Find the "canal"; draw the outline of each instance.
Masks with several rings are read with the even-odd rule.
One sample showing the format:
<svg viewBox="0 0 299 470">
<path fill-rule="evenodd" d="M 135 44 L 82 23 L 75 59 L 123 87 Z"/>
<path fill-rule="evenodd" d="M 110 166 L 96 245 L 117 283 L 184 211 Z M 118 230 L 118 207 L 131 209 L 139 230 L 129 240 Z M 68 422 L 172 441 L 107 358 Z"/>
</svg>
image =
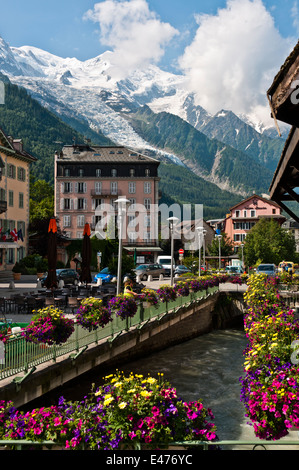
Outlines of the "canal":
<svg viewBox="0 0 299 470">
<path fill-rule="evenodd" d="M 243 352 L 247 344 L 247 340 L 242 327 L 232 329 L 216 330 L 206 334 L 127 364 L 120 365 L 118 369 L 127 373 L 149 374 L 156 377 L 158 373 L 163 373 L 166 380 L 177 389 L 178 395 L 187 401 L 200 400 L 206 408 L 211 408 L 214 414 L 217 433 L 221 440 L 247 440 L 254 439 L 252 427 L 247 424 L 244 407 L 240 400 L 240 387 L 239 378 L 243 373 Z M 47 406 L 56 404 L 60 396 L 64 396 L 66 400 L 80 400 L 90 392 L 92 382 L 97 386 L 101 384 L 103 376 L 115 372 L 115 370 L 108 370 L 96 369 L 79 378 L 27 405 L 22 409 L 31 409 L 37 406 Z"/>
</svg>

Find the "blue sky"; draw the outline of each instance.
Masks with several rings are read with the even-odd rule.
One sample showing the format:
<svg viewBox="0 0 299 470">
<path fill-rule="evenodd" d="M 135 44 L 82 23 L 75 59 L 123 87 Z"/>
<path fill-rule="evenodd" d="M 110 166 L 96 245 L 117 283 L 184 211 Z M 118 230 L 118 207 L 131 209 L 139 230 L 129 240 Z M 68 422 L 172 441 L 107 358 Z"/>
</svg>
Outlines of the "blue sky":
<svg viewBox="0 0 299 470">
<path fill-rule="evenodd" d="M 52 0 L 48 2 L 37 0 L 1 0 L 0 35 L 12 46 L 19 46 L 26 45 L 35 46 L 62 57 L 76 57 L 81 60 L 92 58 L 106 50 L 106 46 L 101 44 L 99 38 L 99 26 L 91 21 L 83 19 L 85 13 L 97 3 L 105 3 L 105 1 L 97 2 L 93 0 Z M 227 4 L 227 0 L 148 0 L 147 3 L 151 11 L 156 13 L 162 22 L 169 23 L 180 32 L 180 38 L 176 40 L 174 44 L 170 44 L 165 51 L 166 58 L 175 58 L 191 40 L 197 26 L 194 16 L 196 14 L 202 14 L 216 15 L 218 9 L 225 8 Z M 299 8 L 299 0 L 264 0 L 263 3 L 273 17 L 276 26 L 283 37 L 298 37 L 299 32 L 292 15 L 292 9 Z M 119 3 L 123 0 L 115 0 Z"/>
<path fill-rule="evenodd" d="M 269 110 L 265 98 L 265 93 L 282 64 L 297 42 L 299 34 L 299 0 L 100 0 L 52 0 L 48 2 L 37 0 L 1 0 L 0 36 L 11 46 L 35 46 L 61 57 L 76 57 L 80 60 L 90 59 L 108 50 L 112 51 L 111 59 L 114 71 L 121 77 L 128 76 L 132 70 L 154 64 L 187 77 L 189 90 L 195 92 L 199 104 L 212 113 L 222 109 L 231 109 L 239 114 L 253 112 L 262 120 L 269 117 Z"/>
</svg>

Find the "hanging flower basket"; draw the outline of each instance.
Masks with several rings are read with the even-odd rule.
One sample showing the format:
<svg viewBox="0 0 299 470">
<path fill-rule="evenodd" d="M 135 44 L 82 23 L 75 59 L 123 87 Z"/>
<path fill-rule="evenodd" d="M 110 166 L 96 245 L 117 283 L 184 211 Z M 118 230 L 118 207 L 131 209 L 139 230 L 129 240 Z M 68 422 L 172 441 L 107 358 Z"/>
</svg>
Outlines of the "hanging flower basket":
<svg viewBox="0 0 299 470">
<path fill-rule="evenodd" d="M 105 327 L 112 319 L 110 310 L 106 307 L 103 306 L 101 299 L 94 298 L 90 297 L 82 300 L 79 308 L 77 312 L 76 317 L 77 323 L 81 325 L 85 329 L 90 331 Z"/>
<path fill-rule="evenodd" d="M 163 303 L 166 302 L 173 301 L 176 299 L 177 295 L 177 294 L 176 290 L 172 287 L 168 285 L 161 285 L 157 292 L 159 298 Z"/>
<path fill-rule="evenodd" d="M 190 292 L 189 284 L 190 283 L 186 282 L 179 281 L 176 285 L 176 287 L 177 295 L 182 297 L 189 296 Z"/>
<path fill-rule="evenodd" d="M 143 305 L 144 308 L 148 308 L 152 306 L 153 306 L 157 307 L 158 303 L 158 297 L 155 291 L 151 289 L 145 288 L 143 289 L 142 290 L 140 296 L 139 294 L 139 299 L 142 301 Z"/>
<path fill-rule="evenodd" d="M 122 294 L 112 298 L 109 302 L 109 308 L 110 312 L 116 314 L 116 316 L 118 316 L 122 319 L 130 318 L 134 316 L 136 314 L 137 310 L 137 304 L 134 298 L 129 297 Z"/>
<path fill-rule="evenodd" d="M 74 320 L 64 317 L 63 311 L 61 311 L 52 307 L 46 307 L 38 310 L 36 315 L 34 315 L 31 322 L 24 330 L 22 334 L 28 342 L 32 342 L 37 344 L 44 343 L 50 345 L 54 344 L 58 345 L 66 342 L 74 330 Z"/>
</svg>

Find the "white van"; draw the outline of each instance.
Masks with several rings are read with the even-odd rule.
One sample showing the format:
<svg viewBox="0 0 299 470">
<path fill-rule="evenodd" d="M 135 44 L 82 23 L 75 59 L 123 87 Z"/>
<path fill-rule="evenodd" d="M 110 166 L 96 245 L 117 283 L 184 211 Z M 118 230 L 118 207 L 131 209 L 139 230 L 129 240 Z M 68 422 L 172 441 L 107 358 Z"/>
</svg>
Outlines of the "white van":
<svg viewBox="0 0 299 470">
<path fill-rule="evenodd" d="M 165 270 L 165 274 L 168 275 L 172 274 L 171 273 L 171 256 L 167 255 L 162 255 L 157 257 L 157 263 L 162 265 Z M 174 271 L 175 267 L 173 264 L 173 269 Z"/>
</svg>

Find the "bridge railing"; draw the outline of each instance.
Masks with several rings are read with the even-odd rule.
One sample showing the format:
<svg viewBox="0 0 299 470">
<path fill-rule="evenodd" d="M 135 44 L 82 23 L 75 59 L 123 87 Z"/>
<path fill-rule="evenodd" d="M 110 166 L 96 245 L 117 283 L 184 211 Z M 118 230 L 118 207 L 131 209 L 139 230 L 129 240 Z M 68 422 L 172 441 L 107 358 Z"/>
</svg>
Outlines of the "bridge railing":
<svg viewBox="0 0 299 470">
<path fill-rule="evenodd" d="M 218 286 L 196 293 L 192 292 L 188 297 L 178 297 L 175 301 L 163 303 L 159 301 L 158 308 L 153 307 L 145 308 L 139 303 L 136 315 L 128 320 L 123 320 L 119 317 L 115 316 L 111 322 L 103 328 L 99 328 L 91 332 L 82 328 L 79 324 L 75 323 L 75 330 L 67 341 L 61 345 L 48 345 L 43 343 L 37 344 L 26 341 L 24 337 L 20 334 L 10 338 L 4 345 L 5 349 L 4 360 L 0 358 L 0 381 L 6 378 L 11 377 L 19 373 L 29 373 L 32 369 L 41 364 L 50 361 L 55 361 L 59 357 L 67 355 L 74 357 L 90 345 L 102 341 L 108 341 L 112 342 L 119 334 L 133 327 L 140 327 L 153 318 L 160 318 L 169 312 L 198 301 L 219 290 Z"/>
<path fill-rule="evenodd" d="M 179 461 L 173 461 L 173 457 L 177 458 L 177 451 L 192 452 L 192 450 L 204 450 L 206 451 L 211 449 L 232 450 L 268 450 L 267 447 L 271 450 L 281 450 L 281 447 L 286 447 L 291 451 L 290 447 L 297 449 L 299 448 L 299 440 L 283 440 L 230 440 L 208 441 L 183 441 L 167 444 L 166 449 L 158 451 L 161 452 L 157 456 L 157 451 L 154 452 L 157 458 L 162 453 L 168 460 L 163 463 L 175 464 Z M 0 440 L 0 450 L 3 448 L 17 450 L 24 450 L 30 448 L 34 448 L 51 450 L 65 447 L 61 443 L 49 440 L 50 441 L 38 441 L 19 439 L 21 440 Z M 131 445 L 128 450 L 135 451 L 140 451 L 145 450 L 143 445 L 137 444 L 133 449 Z M 169 451 L 173 451 L 175 449 L 176 452 L 172 458 L 172 453 L 166 453 Z M 157 444 L 157 448 L 161 450 L 162 444 Z M 80 450 L 84 450 L 84 443 L 80 449 Z"/>
</svg>

